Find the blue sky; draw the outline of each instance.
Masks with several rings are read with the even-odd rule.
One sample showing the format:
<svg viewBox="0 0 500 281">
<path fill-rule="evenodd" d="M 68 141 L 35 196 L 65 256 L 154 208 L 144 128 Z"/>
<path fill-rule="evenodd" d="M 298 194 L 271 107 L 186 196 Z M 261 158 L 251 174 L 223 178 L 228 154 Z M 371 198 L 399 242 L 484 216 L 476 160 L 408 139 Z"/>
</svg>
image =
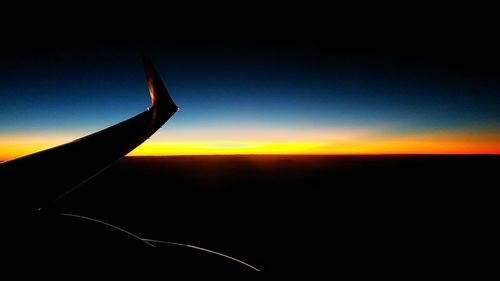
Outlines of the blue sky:
<svg viewBox="0 0 500 281">
<path fill-rule="evenodd" d="M 169 130 L 191 130 L 191 135 L 208 130 L 223 130 L 227 139 L 227 131 L 260 128 L 275 130 L 318 132 L 377 129 L 388 137 L 451 131 L 498 133 L 500 116 L 500 100 L 495 84 L 465 76 L 452 76 L 449 71 L 412 68 L 396 61 L 385 61 L 379 58 L 363 61 L 363 57 L 335 55 L 319 55 L 313 52 L 279 52 L 279 48 L 261 49 L 237 48 L 233 50 L 212 48 L 204 52 L 197 49 L 184 50 L 178 46 L 167 48 L 157 46 L 151 50 L 150 55 L 175 100 L 181 109 L 168 124 Z M 140 58 L 136 51 L 127 49 L 116 51 L 109 47 L 89 50 L 75 49 L 47 53 L 42 56 L 31 55 L 12 58 L 2 67 L 0 82 L 0 137 L 19 134 L 24 136 L 46 134 L 85 134 L 106 127 L 142 111 L 150 104 Z M 169 136 L 160 131 L 156 141 Z"/>
</svg>

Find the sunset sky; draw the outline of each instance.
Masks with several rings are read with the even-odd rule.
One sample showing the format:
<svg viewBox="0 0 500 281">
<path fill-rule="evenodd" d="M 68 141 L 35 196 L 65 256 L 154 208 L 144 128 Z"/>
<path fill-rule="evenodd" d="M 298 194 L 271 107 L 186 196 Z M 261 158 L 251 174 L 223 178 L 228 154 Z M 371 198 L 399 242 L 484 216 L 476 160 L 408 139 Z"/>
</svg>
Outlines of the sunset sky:
<svg viewBox="0 0 500 281">
<path fill-rule="evenodd" d="M 350 36 L 337 37 L 303 31 L 298 38 L 293 30 L 276 37 L 269 34 L 230 37 L 225 33 L 175 34 L 171 40 L 166 30 L 160 39 L 149 39 L 150 34 L 107 38 L 104 32 L 96 36 L 53 41 L 36 37 L 34 42 L 14 36 L 2 50 L 0 72 L 0 160 L 7 160 L 67 142 L 117 123 L 144 110 L 150 103 L 140 57 L 145 54 L 150 56 L 180 109 L 165 126 L 129 155 L 246 154 L 340 154 L 435 153 L 500 154 L 500 100 L 497 70 L 492 70 L 491 46 L 482 54 L 470 46 L 455 48 L 456 37 L 435 41 L 437 36 L 395 39 L 389 33 L 381 37 L 366 36 L 361 39 Z M 51 34 L 51 39 L 61 34 Z"/>
</svg>

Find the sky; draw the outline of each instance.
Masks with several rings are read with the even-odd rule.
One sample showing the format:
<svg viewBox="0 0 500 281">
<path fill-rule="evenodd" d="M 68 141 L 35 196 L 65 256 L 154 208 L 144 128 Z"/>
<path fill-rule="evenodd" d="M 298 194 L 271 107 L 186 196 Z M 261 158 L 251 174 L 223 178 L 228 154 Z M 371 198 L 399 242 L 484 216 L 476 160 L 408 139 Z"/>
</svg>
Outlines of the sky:
<svg viewBox="0 0 500 281">
<path fill-rule="evenodd" d="M 16 30 L 5 35 L 0 55 L 3 63 L 0 67 L 0 160 L 7 160 L 67 142 L 117 123 L 143 111 L 150 103 L 142 67 L 141 55 L 150 56 L 180 110 L 149 140 L 133 151 L 130 155 L 253 154 L 500 154 L 500 108 L 498 54 L 487 29 L 479 25 L 409 25 L 399 29 L 391 22 L 366 29 L 366 25 L 343 27 L 336 22 L 323 21 L 307 24 L 242 24 L 230 27 L 226 22 L 206 26 L 190 25 L 179 30 L 157 19 L 154 29 L 129 23 L 123 25 L 111 24 L 107 21 L 100 25 L 79 27 L 70 34 L 52 28 L 52 24 L 42 25 L 41 29 Z"/>
</svg>

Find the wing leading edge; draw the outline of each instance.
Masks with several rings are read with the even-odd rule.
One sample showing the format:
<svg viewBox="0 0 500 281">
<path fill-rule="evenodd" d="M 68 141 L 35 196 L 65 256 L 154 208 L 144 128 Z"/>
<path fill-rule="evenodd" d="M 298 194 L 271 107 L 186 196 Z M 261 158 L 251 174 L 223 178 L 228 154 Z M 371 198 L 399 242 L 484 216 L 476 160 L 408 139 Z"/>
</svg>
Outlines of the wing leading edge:
<svg viewBox="0 0 500 281">
<path fill-rule="evenodd" d="M 124 121 L 103 130 L 62 145 L 12 160 L 0 164 L 0 178 L 2 185 L 3 203 L 15 208 L 13 209 L 35 210 L 60 197 L 83 183 L 105 169 L 141 144 L 157 131 L 178 109 L 168 92 L 152 63 L 148 58 L 144 58 L 144 67 L 152 104 L 148 109 L 141 113 Z"/>
</svg>

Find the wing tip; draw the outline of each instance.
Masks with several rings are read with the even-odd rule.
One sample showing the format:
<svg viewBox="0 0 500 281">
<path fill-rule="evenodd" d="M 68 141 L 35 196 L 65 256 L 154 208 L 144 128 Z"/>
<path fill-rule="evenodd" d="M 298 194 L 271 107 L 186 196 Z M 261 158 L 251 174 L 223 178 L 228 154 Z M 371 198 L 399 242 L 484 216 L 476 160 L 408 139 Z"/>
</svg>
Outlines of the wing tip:
<svg viewBox="0 0 500 281">
<path fill-rule="evenodd" d="M 169 111 L 173 110 L 175 113 L 179 108 L 175 103 L 171 97 L 154 66 L 150 58 L 146 56 L 142 57 L 148 87 L 150 95 L 152 107 L 154 108 L 156 107 L 165 108 Z"/>
</svg>

